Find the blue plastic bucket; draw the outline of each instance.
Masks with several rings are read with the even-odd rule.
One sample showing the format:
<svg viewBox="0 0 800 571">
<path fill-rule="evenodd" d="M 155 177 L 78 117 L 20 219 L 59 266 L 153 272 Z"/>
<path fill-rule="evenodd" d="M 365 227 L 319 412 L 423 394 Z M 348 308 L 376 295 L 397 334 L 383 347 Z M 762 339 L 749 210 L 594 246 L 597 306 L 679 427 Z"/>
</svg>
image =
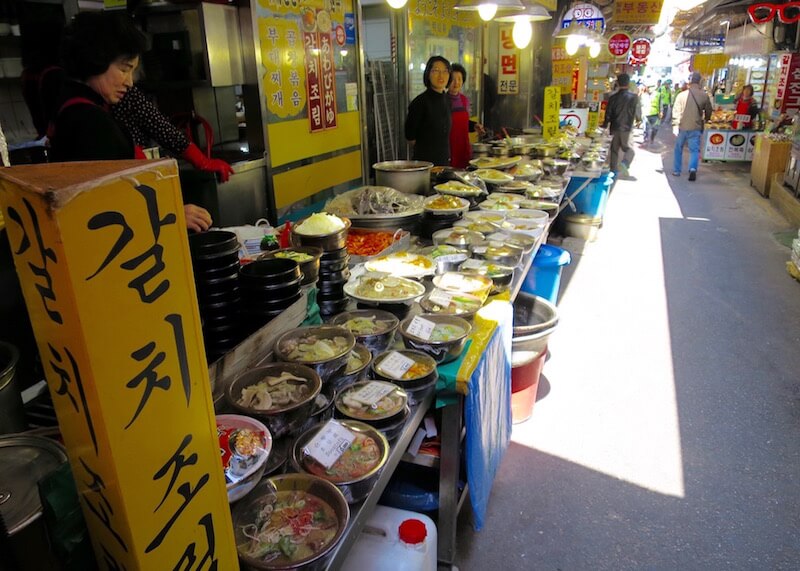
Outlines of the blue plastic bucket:
<svg viewBox="0 0 800 571">
<path fill-rule="evenodd" d="M 604 214 L 610 189 L 613 183 L 614 174 L 609 172 L 594 180 L 571 201 L 577 210 L 577 213 L 589 215 L 594 218 L 601 218 Z M 572 179 L 566 191 L 566 195 L 569 196 L 581 185 L 586 181 L 586 178 L 577 177 Z"/>
<path fill-rule="evenodd" d="M 521 291 L 544 298 L 552 303 L 557 304 L 562 269 L 571 262 L 571 256 L 568 251 L 552 245 L 544 244 L 539 248 L 532 265 L 522 284 Z"/>
</svg>

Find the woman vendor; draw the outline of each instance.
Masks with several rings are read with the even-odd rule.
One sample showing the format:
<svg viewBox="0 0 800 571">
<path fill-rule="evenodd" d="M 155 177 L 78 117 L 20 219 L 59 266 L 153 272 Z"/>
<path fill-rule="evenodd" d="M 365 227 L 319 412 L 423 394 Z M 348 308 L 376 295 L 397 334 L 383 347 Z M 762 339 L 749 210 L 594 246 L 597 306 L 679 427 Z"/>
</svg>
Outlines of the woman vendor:
<svg viewBox="0 0 800 571">
<path fill-rule="evenodd" d="M 446 92 L 450 79 L 451 67 L 448 60 L 440 56 L 432 56 L 428 61 L 424 71 L 423 80 L 426 90 L 411 102 L 405 124 L 405 137 L 413 147 L 412 159 L 431 162 L 435 165 L 446 166 L 450 164 L 450 150 L 449 139 L 451 124 L 450 103 Z"/>
<path fill-rule="evenodd" d="M 470 101 L 461 91 L 467 76 L 466 68 L 457 63 L 452 65 L 448 90 L 448 97 L 451 109 L 451 123 L 449 140 L 451 160 L 450 164 L 457 168 L 466 168 L 472 156 L 472 149 L 468 133 L 477 131 L 482 134 L 484 130 L 481 124 L 470 120 Z"/>
<path fill-rule="evenodd" d="M 743 87 L 741 92 L 735 101 L 735 113 L 732 125 L 733 129 L 751 129 L 753 125 L 753 121 L 760 111 L 759 107 L 754 98 L 754 90 L 752 85 L 748 84 Z"/>
<path fill-rule="evenodd" d="M 52 162 L 103 160 L 117 160 L 143 158 L 141 151 L 136 148 L 130 136 L 110 113 L 110 106 L 119 103 L 133 84 L 133 74 L 139 63 L 139 56 L 145 48 L 145 37 L 134 25 L 131 19 L 123 13 L 103 12 L 79 13 L 65 32 L 61 54 L 67 79 L 63 82 L 57 102 L 51 137 L 51 158 Z M 184 208 L 187 227 L 193 231 L 207 230 L 211 223 L 210 215 L 204 208 L 187 204 Z"/>
</svg>

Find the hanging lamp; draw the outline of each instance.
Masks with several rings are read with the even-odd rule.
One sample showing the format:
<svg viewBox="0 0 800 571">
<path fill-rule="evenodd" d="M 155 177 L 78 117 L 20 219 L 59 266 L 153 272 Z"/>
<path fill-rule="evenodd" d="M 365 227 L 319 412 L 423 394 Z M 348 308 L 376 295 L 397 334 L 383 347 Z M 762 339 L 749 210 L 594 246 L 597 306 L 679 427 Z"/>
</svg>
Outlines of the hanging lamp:
<svg viewBox="0 0 800 571">
<path fill-rule="evenodd" d="M 472 11 L 478 11 L 479 15 L 483 21 L 490 21 L 498 11 L 509 12 L 521 12 L 525 8 L 519 0 L 460 0 L 454 7 L 455 10 Z"/>
</svg>

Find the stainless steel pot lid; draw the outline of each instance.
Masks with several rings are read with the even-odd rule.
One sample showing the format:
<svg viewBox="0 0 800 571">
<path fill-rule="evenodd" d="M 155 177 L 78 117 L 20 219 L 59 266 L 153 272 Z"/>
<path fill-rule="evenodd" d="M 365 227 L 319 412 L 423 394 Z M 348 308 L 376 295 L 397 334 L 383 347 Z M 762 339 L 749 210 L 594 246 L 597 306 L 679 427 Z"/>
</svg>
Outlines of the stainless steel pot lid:
<svg viewBox="0 0 800 571">
<path fill-rule="evenodd" d="M 66 454 L 62 446 L 46 438 L 33 436 L 11 436 L 0 439 L 0 511 L 11 536 L 23 529 L 39 517 L 42 511 L 38 490 L 38 482 L 68 460 Z"/>
</svg>

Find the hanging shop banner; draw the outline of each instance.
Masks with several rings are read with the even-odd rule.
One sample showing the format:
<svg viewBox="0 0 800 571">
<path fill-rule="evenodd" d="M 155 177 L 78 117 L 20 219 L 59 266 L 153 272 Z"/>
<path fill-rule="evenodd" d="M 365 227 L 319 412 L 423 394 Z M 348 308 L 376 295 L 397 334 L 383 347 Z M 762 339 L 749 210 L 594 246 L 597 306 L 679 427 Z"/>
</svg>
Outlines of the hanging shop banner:
<svg viewBox="0 0 800 571">
<path fill-rule="evenodd" d="M 609 38 L 607 47 L 610 54 L 615 57 L 622 57 L 628 54 L 631 48 L 631 38 L 627 33 L 621 32 L 616 32 Z"/>
<path fill-rule="evenodd" d="M 642 0 L 630 1 L 618 0 L 614 3 L 613 20 L 614 25 L 655 25 L 659 23 L 663 0 Z"/>
<path fill-rule="evenodd" d="M 55 409 L 98 564 L 102 569 L 233 569 L 238 567 L 202 335 L 177 166 L 174 160 L 145 161 L 130 160 L 24 166 L 0 170 L 0 200 L 14 259 Z"/>
<path fill-rule="evenodd" d="M 780 109 L 781 113 L 800 110 L 800 55 L 796 54 L 782 54 L 780 62 L 780 72 L 776 92 L 776 98 L 780 103 Z"/>
<path fill-rule="evenodd" d="M 330 31 L 319 33 L 321 68 L 322 100 L 324 124 L 326 129 L 331 129 L 337 127 L 337 108 L 336 97 L 335 68 L 332 36 Z"/>
<path fill-rule="evenodd" d="M 309 128 L 311 132 L 318 132 L 324 130 L 322 90 L 320 75 L 320 52 L 318 38 L 318 34 L 311 32 L 303 32 L 303 41 L 305 49 L 305 71 L 307 91 L 308 111 Z"/>
<path fill-rule="evenodd" d="M 578 93 L 580 73 L 580 67 L 575 67 L 572 71 L 571 77 L 570 92 L 573 101 L 576 101 L 578 98 Z"/>
<path fill-rule="evenodd" d="M 590 102 L 589 105 L 589 110 L 588 115 L 587 126 L 586 130 L 590 132 L 595 131 L 599 126 L 599 118 L 600 102 Z"/>
<path fill-rule="evenodd" d="M 559 133 L 559 115 L 561 95 L 561 88 L 558 86 L 549 86 L 544 88 L 543 129 L 543 135 L 546 140 L 551 140 Z"/>
<path fill-rule="evenodd" d="M 633 41 L 631 45 L 629 60 L 629 65 L 646 65 L 648 56 L 649 56 L 651 49 L 651 45 L 650 41 L 644 38 L 640 38 Z"/>
<path fill-rule="evenodd" d="M 519 51 L 514 44 L 512 34 L 513 25 L 503 25 L 499 27 L 498 74 L 498 95 L 514 95 L 519 93 Z"/>
<path fill-rule="evenodd" d="M 599 7 L 588 3 L 577 3 L 567 10 L 561 23 L 562 28 L 567 28 L 573 20 L 577 21 L 579 25 L 592 29 L 603 35 L 605 28 L 605 19 L 601 10 Z"/>
<path fill-rule="evenodd" d="M 571 93 L 573 70 L 575 58 L 568 55 L 564 47 L 553 47 L 551 50 L 552 64 L 552 85 L 560 86 L 562 94 Z"/>
<path fill-rule="evenodd" d="M 699 72 L 705 77 L 711 76 L 715 70 L 727 67 L 729 56 L 725 54 L 720 53 L 718 54 L 697 54 L 692 57 L 692 69 Z"/>
</svg>

